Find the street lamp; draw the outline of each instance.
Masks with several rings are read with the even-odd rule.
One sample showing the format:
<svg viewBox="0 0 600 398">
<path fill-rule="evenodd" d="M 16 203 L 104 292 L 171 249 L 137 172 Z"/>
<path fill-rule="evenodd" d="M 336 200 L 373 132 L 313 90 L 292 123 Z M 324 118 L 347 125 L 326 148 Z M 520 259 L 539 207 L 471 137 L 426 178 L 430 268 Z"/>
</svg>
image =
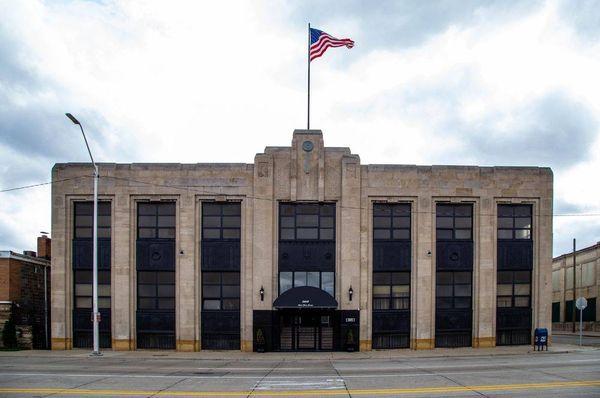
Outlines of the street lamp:
<svg viewBox="0 0 600 398">
<path fill-rule="evenodd" d="M 70 113 L 66 113 L 66 115 L 72 122 L 80 127 L 92 164 L 94 168 L 93 215 L 93 281 L 93 308 L 92 312 L 93 332 L 93 350 L 91 355 L 96 356 L 101 355 L 99 348 L 99 325 L 100 315 L 98 311 L 98 267 L 97 260 L 98 242 L 97 231 L 98 209 L 98 181 L 99 177 L 98 168 L 94 160 L 91 152 L 81 123 Z"/>
</svg>

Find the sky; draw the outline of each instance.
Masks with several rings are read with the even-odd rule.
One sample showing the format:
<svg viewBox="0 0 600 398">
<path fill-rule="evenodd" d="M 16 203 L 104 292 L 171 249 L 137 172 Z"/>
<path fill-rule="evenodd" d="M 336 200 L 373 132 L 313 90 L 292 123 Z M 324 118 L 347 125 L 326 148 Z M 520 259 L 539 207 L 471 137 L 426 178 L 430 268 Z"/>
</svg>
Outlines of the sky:
<svg viewBox="0 0 600 398">
<path fill-rule="evenodd" d="M 311 128 L 323 130 L 325 145 L 349 147 L 361 157 L 362 164 L 419 164 L 548 166 L 554 171 L 554 256 L 570 251 L 575 237 L 582 248 L 600 240 L 600 0 L 510 1 L 280 1 L 78 1 L 0 0 L 0 190 L 50 181 L 51 166 L 60 162 L 86 162 L 89 158 L 79 130 L 63 115 L 69 111 L 83 123 L 97 162 L 251 162 L 267 146 L 290 146 L 293 129 L 306 128 L 307 23 L 335 36 L 354 39 L 356 47 L 331 49 L 311 64 Z M 50 231 L 50 187 L 44 186 L 0 193 L 0 250 L 35 250 L 35 239 L 41 231 Z"/>
</svg>

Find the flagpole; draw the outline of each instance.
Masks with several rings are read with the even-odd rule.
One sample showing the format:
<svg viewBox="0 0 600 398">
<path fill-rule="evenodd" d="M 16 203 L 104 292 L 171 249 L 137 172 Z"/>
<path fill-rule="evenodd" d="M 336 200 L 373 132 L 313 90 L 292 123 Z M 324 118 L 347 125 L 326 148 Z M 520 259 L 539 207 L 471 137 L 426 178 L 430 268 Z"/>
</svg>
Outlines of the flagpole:
<svg viewBox="0 0 600 398">
<path fill-rule="evenodd" d="M 310 23 L 308 23 L 308 49 L 307 53 L 308 69 L 308 94 L 307 101 L 308 99 L 307 116 L 307 130 L 310 130 L 310 52 L 311 38 Z"/>
</svg>

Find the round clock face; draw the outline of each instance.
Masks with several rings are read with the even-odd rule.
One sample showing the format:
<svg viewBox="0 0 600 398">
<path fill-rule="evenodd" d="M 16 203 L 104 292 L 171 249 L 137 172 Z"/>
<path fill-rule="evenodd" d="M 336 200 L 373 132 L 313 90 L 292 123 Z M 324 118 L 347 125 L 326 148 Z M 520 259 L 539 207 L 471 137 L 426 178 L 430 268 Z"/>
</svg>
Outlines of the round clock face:
<svg viewBox="0 0 600 398">
<path fill-rule="evenodd" d="M 302 145 L 303 150 L 307 152 L 308 152 L 312 151 L 313 147 L 313 143 L 310 141 L 304 141 Z"/>
</svg>

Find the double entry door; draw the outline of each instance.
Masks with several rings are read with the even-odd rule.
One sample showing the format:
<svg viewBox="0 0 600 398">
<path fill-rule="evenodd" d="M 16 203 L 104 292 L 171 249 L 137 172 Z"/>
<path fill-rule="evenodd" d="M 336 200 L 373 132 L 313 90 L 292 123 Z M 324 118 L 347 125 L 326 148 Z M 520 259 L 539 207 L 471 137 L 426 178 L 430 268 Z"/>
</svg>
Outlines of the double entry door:
<svg viewBox="0 0 600 398">
<path fill-rule="evenodd" d="M 334 313 L 330 311 L 304 310 L 293 310 L 289 311 L 283 311 L 280 315 L 280 349 L 283 351 L 331 351 L 334 347 Z"/>
</svg>

